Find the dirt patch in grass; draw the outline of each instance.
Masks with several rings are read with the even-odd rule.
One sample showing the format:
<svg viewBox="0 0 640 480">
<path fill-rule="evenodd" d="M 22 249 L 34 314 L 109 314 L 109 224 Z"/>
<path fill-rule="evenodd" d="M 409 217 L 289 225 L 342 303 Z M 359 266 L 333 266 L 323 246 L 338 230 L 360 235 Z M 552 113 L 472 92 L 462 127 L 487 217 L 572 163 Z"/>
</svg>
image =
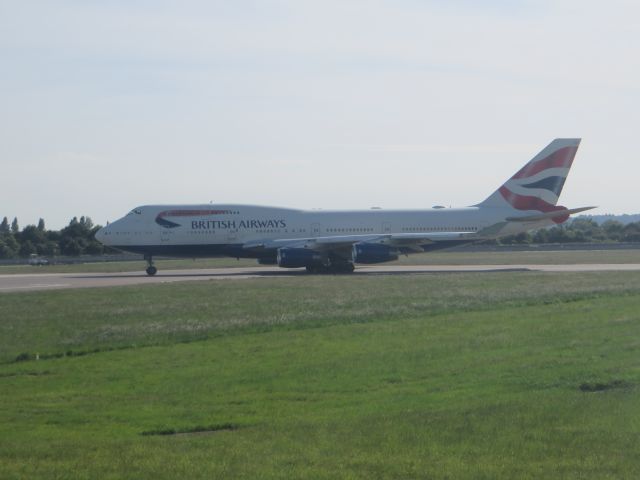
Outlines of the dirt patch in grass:
<svg viewBox="0 0 640 480">
<path fill-rule="evenodd" d="M 24 372 L 20 372 L 2 373 L 0 374 L 0 378 L 14 377 L 19 376 L 42 376 L 49 375 L 52 373 L 49 371 L 43 371 L 39 372 L 33 371 L 28 371 Z"/>
<path fill-rule="evenodd" d="M 621 380 L 613 380 L 606 383 L 597 382 L 591 383 L 582 383 L 579 387 L 580 391 L 589 393 L 590 392 L 600 392 L 615 389 L 627 388 L 631 387 L 631 383 Z"/>
<path fill-rule="evenodd" d="M 221 431 L 233 431 L 239 429 L 238 425 L 230 423 L 223 423 L 225 424 L 220 424 L 205 426 L 199 426 L 183 428 L 165 428 L 146 431 L 141 432 L 141 435 L 146 436 L 182 435 L 193 434 L 206 434 Z"/>
</svg>

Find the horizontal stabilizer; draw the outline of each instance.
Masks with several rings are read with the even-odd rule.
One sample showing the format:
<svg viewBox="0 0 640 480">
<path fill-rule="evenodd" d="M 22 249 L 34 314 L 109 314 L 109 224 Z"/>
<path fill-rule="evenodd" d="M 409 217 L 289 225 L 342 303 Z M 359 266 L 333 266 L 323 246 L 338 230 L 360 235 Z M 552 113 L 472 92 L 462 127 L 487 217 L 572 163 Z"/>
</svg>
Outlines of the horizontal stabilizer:
<svg viewBox="0 0 640 480">
<path fill-rule="evenodd" d="M 545 213 L 526 216 L 518 217 L 508 217 L 505 219 L 509 222 L 533 222 L 567 216 L 578 213 L 588 210 L 596 208 L 594 205 L 589 207 L 583 207 L 572 209 L 564 209 Z"/>
</svg>

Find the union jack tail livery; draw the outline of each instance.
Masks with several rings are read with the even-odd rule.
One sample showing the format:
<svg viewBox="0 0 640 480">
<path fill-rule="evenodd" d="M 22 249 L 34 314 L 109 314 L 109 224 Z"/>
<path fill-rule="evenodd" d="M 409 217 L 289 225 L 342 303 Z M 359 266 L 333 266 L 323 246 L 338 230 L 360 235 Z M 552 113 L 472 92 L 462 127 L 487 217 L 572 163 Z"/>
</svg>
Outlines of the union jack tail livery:
<svg viewBox="0 0 640 480">
<path fill-rule="evenodd" d="M 580 143 L 580 139 L 555 139 L 489 197 L 477 206 L 482 207 L 509 207 L 521 211 L 533 211 L 548 214 L 548 218 L 552 218 L 556 223 L 560 223 L 567 219 L 569 215 L 553 215 L 552 212 L 558 212 L 568 210 L 564 207 L 556 205 Z"/>
</svg>

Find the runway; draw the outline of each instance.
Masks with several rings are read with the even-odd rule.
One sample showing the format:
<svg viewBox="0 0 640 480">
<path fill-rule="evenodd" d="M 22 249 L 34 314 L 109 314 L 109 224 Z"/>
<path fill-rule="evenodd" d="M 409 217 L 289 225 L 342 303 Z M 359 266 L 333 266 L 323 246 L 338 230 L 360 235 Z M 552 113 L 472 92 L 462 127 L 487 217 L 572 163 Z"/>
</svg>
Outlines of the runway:
<svg viewBox="0 0 640 480">
<path fill-rule="evenodd" d="M 0 275 L 0 294 L 13 292 L 106 287 L 208 280 L 238 280 L 254 278 L 285 278 L 310 276 L 304 269 L 283 269 L 275 267 L 254 267 L 203 269 L 169 270 L 159 271 L 155 277 L 149 277 L 143 272 L 107 273 L 74 273 L 18 274 Z M 413 266 L 397 265 L 359 266 L 352 275 L 407 275 L 464 272 L 511 272 L 515 271 L 564 272 L 636 271 L 640 271 L 640 264 L 574 264 L 570 265 L 420 265 Z"/>
</svg>

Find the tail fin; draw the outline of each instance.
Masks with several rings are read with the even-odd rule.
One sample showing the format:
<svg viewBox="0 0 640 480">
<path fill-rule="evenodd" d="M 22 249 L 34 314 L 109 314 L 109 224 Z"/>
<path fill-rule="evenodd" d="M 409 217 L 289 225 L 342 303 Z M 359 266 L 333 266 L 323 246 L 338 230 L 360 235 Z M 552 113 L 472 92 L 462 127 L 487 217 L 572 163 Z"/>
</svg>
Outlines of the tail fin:
<svg viewBox="0 0 640 480">
<path fill-rule="evenodd" d="M 555 139 L 489 197 L 476 206 L 483 207 L 510 207 L 517 210 L 530 211 L 538 211 L 544 213 L 565 210 L 565 207 L 556 206 L 565 181 L 580 143 L 580 139 Z"/>
</svg>

